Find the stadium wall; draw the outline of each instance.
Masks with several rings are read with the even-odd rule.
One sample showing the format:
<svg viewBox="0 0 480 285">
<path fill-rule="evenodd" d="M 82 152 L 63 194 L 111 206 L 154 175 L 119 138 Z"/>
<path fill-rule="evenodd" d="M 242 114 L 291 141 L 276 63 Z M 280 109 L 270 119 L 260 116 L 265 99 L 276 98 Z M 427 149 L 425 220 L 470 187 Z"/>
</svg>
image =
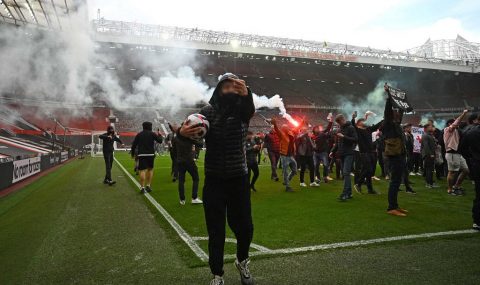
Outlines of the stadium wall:
<svg viewBox="0 0 480 285">
<path fill-rule="evenodd" d="M 69 159 L 78 155 L 78 150 L 72 150 L 70 151 L 66 151 L 40 156 L 19 160 L 2 163 L 0 165 L 0 195 L 3 190 L 16 183 L 23 181 L 28 178 L 39 174 L 53 167 L 63 163 Z"/>
</svg>

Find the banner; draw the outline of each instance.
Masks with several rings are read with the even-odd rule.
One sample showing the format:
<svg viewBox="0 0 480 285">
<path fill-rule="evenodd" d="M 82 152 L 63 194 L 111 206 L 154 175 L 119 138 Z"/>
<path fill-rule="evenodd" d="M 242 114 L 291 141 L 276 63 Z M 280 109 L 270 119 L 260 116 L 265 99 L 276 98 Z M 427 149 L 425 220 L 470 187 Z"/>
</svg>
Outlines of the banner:
<svg viewBox="0 0 480 285">
<path fill-rule="evenodd" d="M 424 128 L 420 127 L 412 127 L 412 133 L 414 140 L 414 145 L 413 152 L 416 153 L 420 153 L 421 151 L 421 140 L 424 133 Z"/>
<path fill-rule="evenodd" d="M 33 158 L 18 160 L 13 162 L 13 174 L 12 183 L 14 183 L 24 179 L 33 175 L 40 172 L 41 168 L 41 158 L 39 157 L 35 157 Z"/>
<path fill-rule="evenodd" d="M 391 87 L 386 84 L 385 85 L 385 89 L 390 98 L 392 99 L 394 107 L 401 109 L 406 112 L 410 112 L 413 111 L 413 107 L 411 106 L 407 100 L 407 96 L 405 91 Z"/>
</svg>

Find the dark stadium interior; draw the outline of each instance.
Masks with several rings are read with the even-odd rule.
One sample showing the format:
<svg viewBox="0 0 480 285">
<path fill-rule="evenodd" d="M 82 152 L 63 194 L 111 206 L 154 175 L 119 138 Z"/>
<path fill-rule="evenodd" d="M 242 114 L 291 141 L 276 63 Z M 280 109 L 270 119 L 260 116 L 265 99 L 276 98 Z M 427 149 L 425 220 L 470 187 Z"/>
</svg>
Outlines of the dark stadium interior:
<svg viewBox="0 0 480 285">
<path fill-rule="evenodd" d="M 328 113 L 341 111 L 342 101 L 361 102 L 369 94 L 385 82 L 406 90 L 412 105 L 418 110 L 417 115 L 408 116 L 407 120 L 418 125 L 422 112 L 429 113 L 433 111 L 457 111 L 466 107 L 478 108 L 480 104 L 480 74 L 414 68 L 298 58 L 276 57 L 262 55 L 230 53 L 214 51 L 124 45 L 111 43 L 98 43 L 98 49 L 105 57 L 109 57 L 117 66 L 100 66 L 114 72 L 126 93 L 132 90 L 132 82 L 144 75 L 157 79 L 168 71 L 174 71 L 182 66 L 190 66 L 200 78 L 210 86 L 215 86 L 218 76 L 226 72 L 232 72 L 243 78 L 256 94 L 271 96 L 278 94 L 282 97 L 287 109 L 293 116 L 301 119 L 306 118 L 311 125 L 324 123 Z M 31 103 L 26 106 L 21 102 L 22 90 L 14 90 L 9 94 L 2 94 L 7 98 L 14 98 L 18 100 L 8 105 L 13 110 L 20 113 L 23 119 L 8 123 L 4 120 L 0 120 L 0 127 L 8 131 L 9 136 L 40 136 L 55 131 L 58 136 L 66 135 L 65 144 L 77 147 L 90 143 L 90 136 L 71 132 L 85 130 L 104 130 L 108 124 L 106 120 L 111 110 L 118 119 L 116 126 L 119 132 L 138 132 L 143 120 L 151 120 L 161 132 L 167 126 L 166 122 L 179 123 L 200 105 L 188 107 L 175 113 L 149 106 L 149 116 L 137 116 L 135 110 L 115 110 L 110 108 L 101 97 L 102 90 L 92 85 L 91 92 L 96 101 L 92 107 L 82 107 L 70 106 L 66 108 L 60 105 L 52 104 L 48 115 Z M 265 119 L 278 114 L 278 110 L 259 109 L 251 122 L 251 127 L 255 130 L 267 130 L 269 126 Z M 61 128 L 55 129 L 56 121 L 70 129 L 66 132 Z M 22 130 L 37 130 L 28 134 L 22 134 Z M 131 138 L 127 135 L 125 139 L 128 144 Z M 33 129 L 25 123 L 33 124 Z M 64 145 L 61 138 L 59 145 Z"/>
</svg>

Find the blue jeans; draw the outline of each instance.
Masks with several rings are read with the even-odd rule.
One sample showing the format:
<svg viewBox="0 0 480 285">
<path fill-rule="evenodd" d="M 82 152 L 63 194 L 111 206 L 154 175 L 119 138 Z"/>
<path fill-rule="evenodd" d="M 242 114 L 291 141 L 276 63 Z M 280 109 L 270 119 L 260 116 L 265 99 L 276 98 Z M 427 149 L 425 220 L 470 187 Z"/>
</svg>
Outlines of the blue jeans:
<svg viewBox="0 0 480 285">
<path fill-rule="evenodd" d="M 344 181 L 344 186 L 342 195 L 345 196 L 350 196 L 352 193 L 351 179 L 350 174 L 352 170 L 354 155 L 352 154 L 348 155 L 343 155 L 342 158 L 342 164 L 343 168 L 342 169 Z"/>
<path fill-rule="evenodd" d="M 290 181 L 296 173 L 297 171 L 297 164 L 293 156 L 286 156 L 282 155 L 281 154 L 280 159 L 282 166 L 282 171 L 284 183 L 286 187 L 289 187 L 289 183 Z M 290 168 L 290 173 L 288 173 L 288 168 Z"/>
<path fill-rule="evenodd" d="M 323 166 L 323 176 L 325 179 L 328 175 L 329 167 L 329 162 L 328 153 L 326 152 L 316 152 L 315 151 L 313 159 L 314 157 L 315 174 L 319 180 L 320 178 L 321 180 L 320 171 L 320 162 L 322 162 Z"/>
</svg>

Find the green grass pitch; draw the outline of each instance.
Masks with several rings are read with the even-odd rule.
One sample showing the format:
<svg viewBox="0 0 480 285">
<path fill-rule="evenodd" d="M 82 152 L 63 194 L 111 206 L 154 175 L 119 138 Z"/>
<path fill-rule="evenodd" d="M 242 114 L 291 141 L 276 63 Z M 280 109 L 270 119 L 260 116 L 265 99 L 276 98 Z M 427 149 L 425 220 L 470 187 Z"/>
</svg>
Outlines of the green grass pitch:
<svg viewBox="0 0 480 285">
<path fill-rule="evenodd" d="M 113 188 L 101 184 L 103 176 L 103 158 L 87 158 L 73 161 L 19 191 L 0 200 L 0 284 L 208 284 L 209 276 L 208 267 L 195 256 L 164 219 L 135 188 L 133 184 L 117 165 L 112 172 L 118 183 Z M 272 249 L 279 249 L 432 232 L 468 229 L 471 225 L 472 184 L 465 182 L 467 193 L 466 197 L 449 197 L 443 188 L 426 190 L 422 179 L 414 177 L 416 196 L 400 193 L 399 204 L 411 212 L 407 218 L 391 217 L 385 213 L 387 184 L 384 180 L 373 184 L 382 194 L 375 196 L 354 194 L 354 199 L 346 203 L 336 202 L 342 186 L 340 180 L 315 188 L 299 188 L 298 177 L 292 182 L 296 193 L 285 193 L 280 182 L 271 182 L 269 166 L 260 166 L 261 175 L 257 185 L 258 192 L 252 194 L 253 215 L 255 228 L 254 243 Z M 480 236 L 475 233 L 418 240 L 413 240 L 290 255 L 272 255 L 267 258 L 253 257 L 252 270 L 259 284 L 442 284 L 476 284 L 480 275 L 479 264 Z M 182 207 L 178 202 L 177 184 L 170 180 L 170 159 L 166 156 L 157 157 L 152 195 L 185 230 L 191 237 L 206 237 L 206 232 L 202 206 L 188 204 Z M 133 162 L 126 153 L 117 152 L 116 157 L 133 174 Z M 238 284 L 236 273 L 231 265 L 226 264 L 226 284 Z M 203 164 L 201 159 L 198 163 L 201 180 L 203 180 Z M 226 253 L 234 253 L 234 244 L 227 244 Z M 191 179 L 187 177 L 187 198 L 190 193 Z M 200 246 L 206 251 L 206 241 L 199 241 Z M 234 237 L 229 230 L 228 237 Z"/>
</svg>

